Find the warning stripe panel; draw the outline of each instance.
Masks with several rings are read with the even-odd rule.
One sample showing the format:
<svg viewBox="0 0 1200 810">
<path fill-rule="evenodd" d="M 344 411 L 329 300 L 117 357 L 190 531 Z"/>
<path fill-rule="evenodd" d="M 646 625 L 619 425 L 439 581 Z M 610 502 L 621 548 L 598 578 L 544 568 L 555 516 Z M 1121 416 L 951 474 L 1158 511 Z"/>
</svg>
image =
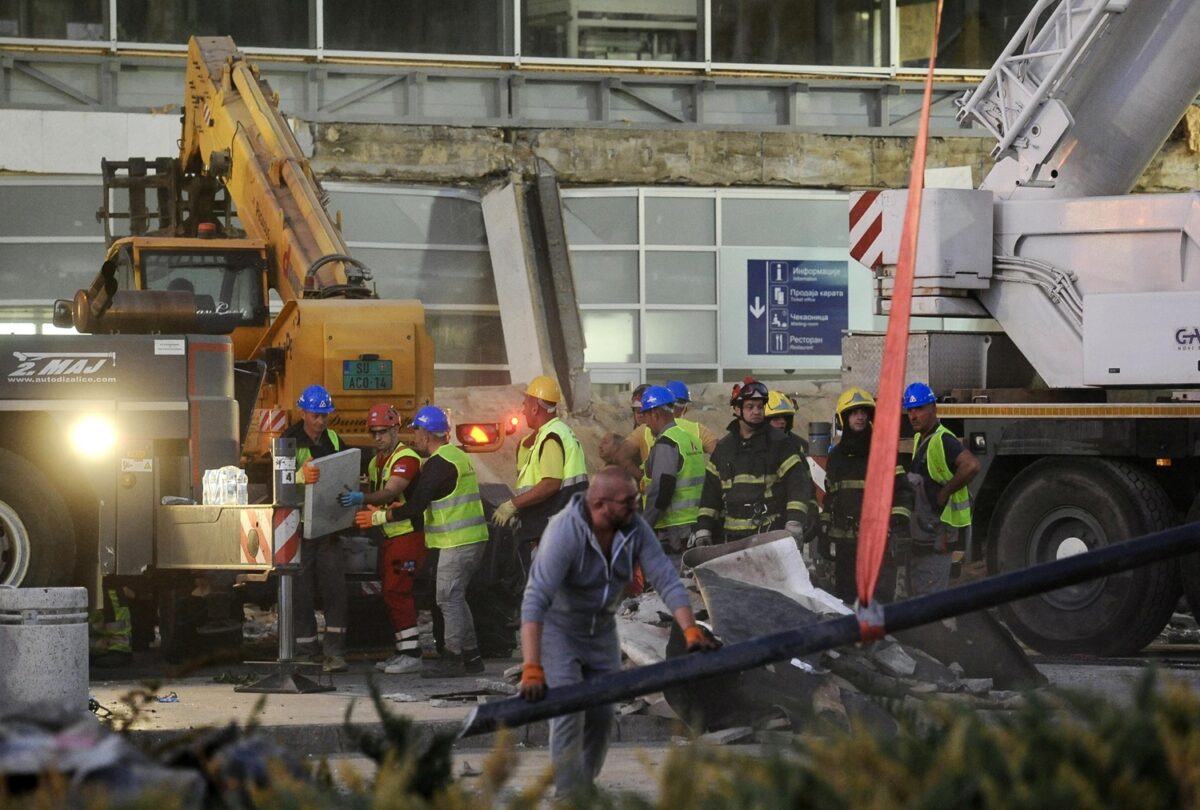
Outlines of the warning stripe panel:
<svg viewBox="0 0 1200 810">
<path fill-rule="evenodd" d="M 938 404 L 938 416 L 954 418 L 994 418 L 1009 417 L 1016 418 L 1039 417 L 1062 418 L 1177 418 L 1200 417 L 1200 405 L 1188 404 L 1143 404 L 1139 405 L 1081 404 L 947 404 Z"/>
<path fill-rule="evenodd" d="M 849 223 L 851 256 L 865 266 L 874 269 L 882 265 L 883 249 L 880 237 L 883 225 L 883 210 L 879 190 L 869 190 L 852 195 Z"/>
</svg>

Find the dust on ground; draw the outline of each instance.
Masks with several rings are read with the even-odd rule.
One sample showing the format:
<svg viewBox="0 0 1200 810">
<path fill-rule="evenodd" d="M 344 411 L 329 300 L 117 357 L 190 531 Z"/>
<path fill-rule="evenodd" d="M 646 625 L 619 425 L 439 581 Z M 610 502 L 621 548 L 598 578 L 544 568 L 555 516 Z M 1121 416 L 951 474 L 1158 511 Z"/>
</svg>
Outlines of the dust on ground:
<svg viewBox="0 0 1200 810">
<path fill-rule="evenodd" d="M 505 421 L 512 417 L 520 419 L 517 429 L 496 452 L 474 454 L 473 459 L 481 482 L 516 485 L 516 444 L 529 432 L 521 415 L 523 385 L 462 388 L 438 388 L 435 392 L 435 404 L 450 409 L 456 421 Z M 590 407 L 565 414 L 564 418 L 579 438 L 585 453 L 589 472 L 594 472 L 604 465 L 599 456 L 599 442 L 610 431 L 625 437 L 633 428 L 630 408 L 629 393 L 605 396 L 594 396 Z M 781 390 L 797 403 L 795 431 L 807 437 L 809 422 L 829 422 L 842 385 L 837 379 L 824 381 L 768 382 L 773 390 Z M 686 416 L 705 425 L 719 436 L 724 434 L 731 417 L 728 401 L 732 383 L 703 383 L 689 386 L 693 401 Z"/>
</svg>

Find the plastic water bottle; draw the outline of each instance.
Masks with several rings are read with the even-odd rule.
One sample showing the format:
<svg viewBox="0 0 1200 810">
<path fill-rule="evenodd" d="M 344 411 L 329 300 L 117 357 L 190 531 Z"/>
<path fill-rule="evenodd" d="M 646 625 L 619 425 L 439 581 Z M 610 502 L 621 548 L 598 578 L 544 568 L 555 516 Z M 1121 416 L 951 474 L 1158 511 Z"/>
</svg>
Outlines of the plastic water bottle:
<svg viewBox="0 0 1200 810">
<path fill-rule="evenodd" d="M 203 475 L 203 488 L 202 503 L 205 505 L 212 505 L 216 503 L 217 497 L 217 482 L 218 470 L 214 469 L 207 469 Z"/>
<path fill-rule="evenodd" d="M 248 477 L 245 471 L 238 469 L 236 475 L 236 503 L 242 505 L 248 505 Z"/>
<path fill-rule="evenodd" d="M 221 469 L 221 496 L 220 503 L 223 505 L 231 505 L 237 503 L 237 468 L 230 466 L 226 466 Z"/>
</svg>

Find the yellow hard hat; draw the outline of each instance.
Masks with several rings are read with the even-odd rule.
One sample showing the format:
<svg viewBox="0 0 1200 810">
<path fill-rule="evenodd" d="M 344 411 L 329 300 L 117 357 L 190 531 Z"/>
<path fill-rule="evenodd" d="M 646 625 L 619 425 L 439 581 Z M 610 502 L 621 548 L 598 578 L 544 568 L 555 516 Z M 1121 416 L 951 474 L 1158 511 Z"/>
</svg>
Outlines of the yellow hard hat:
<svg viewBox="0 0 1200 810">
<path fill-rule="evenodd" d="M 764 411 L 764 416 L 768 419 L 773 417 L 794 415 L 796 411 L 793 402 L 786 395 L 778 391 L 772 390 L 768 392 L 768 397 Z"/>
<path fill-rule="evenodd" d="M 561 392 L 556 382 L 551 378 L 544 375 L 540 375 L 531 380 L 525 390 L 525 394 L 547 402 L 557 404 L 561 398 Z"/>
<path fill-rule="evenodd" d="M 838 428 L 844 429 L 844 414 L 857 408 L 868 408 L 874 411 L 876 404 L 872 395 L 862 388 L 854 387 L 843 392 L 838 398 L 835 410 L 835 419 Z"/>
</svg>

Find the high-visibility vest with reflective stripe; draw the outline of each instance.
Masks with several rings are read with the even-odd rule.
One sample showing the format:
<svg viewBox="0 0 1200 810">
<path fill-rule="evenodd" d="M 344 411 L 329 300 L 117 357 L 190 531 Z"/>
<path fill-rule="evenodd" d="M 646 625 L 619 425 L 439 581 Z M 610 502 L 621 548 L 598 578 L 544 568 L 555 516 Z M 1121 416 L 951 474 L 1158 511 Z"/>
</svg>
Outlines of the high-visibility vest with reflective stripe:
<svg viewBox="0 0 1200 810">
<path fill-rule="evenodd" d="M 694 524 L 697 520 L 706 467 L 706 460 L 698 436 L 694 436 L 676 422 L 668 427 L 661 435 L 655 438 L 655 443 L 665 437 L 671 440 L 677 447 L 683 462 L 677 474 L 675 490 L 667 510 L 656 522 L 654 528 L 658 529 Z M 651 479 L 643 477 L 643 490 L 648 490 Z"/>
<path fill-rule="evenodd" d="M 457 472 L 456 487 L 446 496 L 432 502 L 425 512 L 425 529 L 426 545 L 431 548 L 451 548 L 486 541 L 489 536 L 474 466 L 466 453 L 453 445 L 443 444 L 432 454 L 452 464 Z"/>
<path fill-rule="evenodd" d="M 398 443 L 397 447 L 389 456 L 385 466 L 381 469 L 378 464 L 378 456 L 372 457 L 368 465 L 368 475 L 373 491 L 378 491 L 382 490 L 390 478 L 392 469 L 400 458 L 409 457 L 417 459 L 419 464 L 420 456 L 413 450 L 402 443 Z M 413 533 L 416 529 L 410 519 L 385 523 L 381 528 L 386 537 L 391 537 Z M 406 502 L 401 492 L 391 506 L 400 507 Z"/>
<path fill-rule="evenodd" d="M 930 476 L 935 482 L 944 484 L 954 477 L 947 463 L 943 443 L 939 438 L 944 435 L 955 437 L 953 433 L 940 423 L 926 444 L 926 463 Z M 952 493 L 940 517 L 943 523 L 960 528 L 969 526 L 972 521 L 968 489 L 964 487 Z M 921 434 L 914 434 L 914 446 L 921 448 Z"/>
<path fill-rule="evenodd" d="M 571 488 L 585 488 L 588 482 L 584 454 L 577 439 L 569 427 L 556 417 L 540 427 L 535 436 L 534 441 L 527 451 L 522 448 L 518 455 L 518 477 L 516 487 L 516 494 L 520 494 L 531 489 L 544 478 L 540 468 L 540 458 L 542 446 L 551 435 L 556 435 L 562 444 L 564 455 L 563 475 L 560 490 Z"/>
<path fill-rule="evenodd" d="M 301 469 L 305 463 L 312 459 L 312 451 L 310 447 L 305 446 L 297 448 L 296 455 L 296 485 L 300 492 L 300 498 L 303 499 L 303 494 L 305 483 Z M 340 437 L 331 429 L 326 429 L 326 432 L 329 437 L 335 452 L 339 452 L 341 449 Z"/>
<path fill-rule="evenodd" d="M 701 435 L 700 424 L 696 421 L 680 417 L 675 419 L 675 424 L 700 442 L 702 447 L 703 440 Z"/>
</svg>

